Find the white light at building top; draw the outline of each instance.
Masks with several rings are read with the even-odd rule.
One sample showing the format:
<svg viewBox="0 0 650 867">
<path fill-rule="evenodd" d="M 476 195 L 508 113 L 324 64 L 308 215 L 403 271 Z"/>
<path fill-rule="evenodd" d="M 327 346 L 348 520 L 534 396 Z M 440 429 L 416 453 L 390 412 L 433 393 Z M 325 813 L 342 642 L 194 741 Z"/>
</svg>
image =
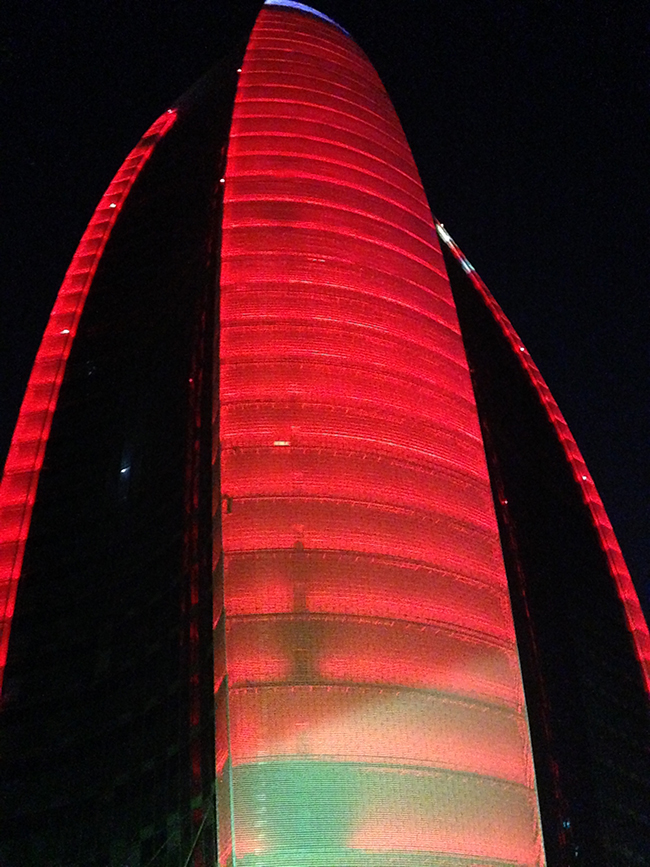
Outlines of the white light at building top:
<svg viewBox="0 0 650 867">
<path fill-rule="evenodd" d="M 265 6 L 276 6 L 293 8 L 303 12 L 307 12 L 328 22 L 344 33 L 349 36 L 349 33 L 335 21 L 323 13 L 303 3 L 297 2 L 297 0 L 265 0 Z"/>
</svg>

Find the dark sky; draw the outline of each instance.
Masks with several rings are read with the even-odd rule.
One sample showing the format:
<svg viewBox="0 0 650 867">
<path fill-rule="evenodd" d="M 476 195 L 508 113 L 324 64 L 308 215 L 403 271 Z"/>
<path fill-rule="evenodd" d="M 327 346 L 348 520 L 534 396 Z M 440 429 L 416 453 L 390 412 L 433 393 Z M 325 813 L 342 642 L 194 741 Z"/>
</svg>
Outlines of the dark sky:
<svg viewBox="0 0 650 867">
<path fill-rule="evenodd" d="M 433 208 L 503 307 L 547 380 L 588 463 L 646 604 L 650 601 L 650 460 L 646 438 L 650 428 L 648 312 L 648 155 L 649 18 L 641 3 L 571 0 L 396 0 L 391 4 L 361 0 L 316 0 L 316 5 L 350 31 L 376 65 L 401 118 Z M 29 371 L 59 285 L 93 209 L 121 162 L 150 123 L 246 32 L 260 3 L 198 0 L 143 2 L 139 0 L 4 0 L 0 30 L 2 125 L 6 144 L 1 168 L 3 228 L 0 244 L 0 461 L 4 459 Z"/>
</svg>

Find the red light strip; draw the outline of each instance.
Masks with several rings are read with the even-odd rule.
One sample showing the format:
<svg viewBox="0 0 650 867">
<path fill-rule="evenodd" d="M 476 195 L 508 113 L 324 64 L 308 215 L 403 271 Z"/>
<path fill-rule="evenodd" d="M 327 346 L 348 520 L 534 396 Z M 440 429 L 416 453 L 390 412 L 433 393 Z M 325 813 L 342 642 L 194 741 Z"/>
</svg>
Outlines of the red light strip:
<svg viewBox="0 0 650 867">
<path fill-rule="evenodd" d="M 17 589 L 39 478 L 55 409 L 68 358 L 88 293 L 101 257 L 121 209 L 134 183 L 159 141 L 175 123 L 177 115 L 176 109 L 170 109 L 155 121 L 126 159 L 101 199 L 78 246 L 58 294 L 34 363 L 8 454 L 0 487 L 0 690 L 2 683 Z"/>
<path fill-rule="evenodd" d="M 437 224 L 438 233 L 481 295 L 519 359 L 546 410 L 565 452 L 575 480 L 579 487 L 583 500 L 589 511 L 621 599 L 644 679 L 646 690 L 650 697 L 650 633 L 635 588 L 612 527 L 590 473 L 564 418 L 547 385 L 517 333 L 484 283 L 442 225 Z"/>
</svg>

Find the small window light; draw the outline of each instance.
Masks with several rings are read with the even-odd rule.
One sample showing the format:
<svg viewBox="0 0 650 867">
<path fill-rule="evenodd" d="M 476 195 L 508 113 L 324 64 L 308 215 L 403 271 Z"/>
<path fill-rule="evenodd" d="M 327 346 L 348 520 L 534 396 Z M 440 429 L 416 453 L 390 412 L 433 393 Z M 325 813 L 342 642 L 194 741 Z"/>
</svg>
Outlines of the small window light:
<svg viewBox="0 0 650 867">
<path fill-rule="evenodd" d="M 129 467 L 123 467 L 120 469 L 120 473 L 123 474 L 124 474 L 128 473 L 129 469 Z"/>
<path fill-rule="evenodd" d="M 112 208 L 116 208 L 116 203 L 110 203 L 109 207 Z"/>
<path fill-rule="evenodd" d="M 275 446 L 287 446 L 291 445 L 289 441 L 280 440 L 276 440 L 273 444 Z"/>
<path fill-rule="evenodd" d="M 238 68 L 237 71 L 238 74 L 242 72 L 242 69 L 240 68 Z"/>
<path fill-rule="evenodd" d="M 519 346 L 519 350 L 522 352 L 525 352 L 525 347 L 523 346 Z"/>
<path fill-rule="evenodd" d="M 223 184 L 225 183 L 225 178 L 220 178 L 220 183 Z"/>
<path fill-rule="evenodd" d="M 69 334 L 70 332 L 70 330 L 68 329 L 64 329 L 59 333 L 64 334 Z"/>
<path fill-rule="evenodd" d="M 586 475 L 582 475 L 582 480 L 586 481 L 587 480 L 587 476 Z"/>
</svg>

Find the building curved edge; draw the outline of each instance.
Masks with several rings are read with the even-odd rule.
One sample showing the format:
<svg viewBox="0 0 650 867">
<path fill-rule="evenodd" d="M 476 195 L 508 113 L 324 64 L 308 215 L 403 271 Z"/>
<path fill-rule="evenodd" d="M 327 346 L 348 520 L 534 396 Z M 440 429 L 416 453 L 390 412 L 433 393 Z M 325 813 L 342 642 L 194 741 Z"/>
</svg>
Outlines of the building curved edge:
<svg viewBox="0 0 650 867">
<path fill-rule="evenodd" d="M 220 456 L 227 677 L 219 680 L 216 739 L 229 747 L 217 751 L 220 864 L 345 865 L 456 863 L 546 864 L 508 588 L 470 375 L 434 223 L 406 138 L 380 79 L 361 49 L 338 29 L 302 9 L 273 3 L 260 12 L 241 67 L 223 183 L 224 205 L 220 308 L 220 427 L 214 453 Z"/>
<path fill-rule="evenodd" d="M 624 609 L 625 615 L 643 677 L 647 695 L 650 700 L 650 633 L 630 574 L 607 514 L 587 466 L 564 418 L 545 381 L 519 336 L 483 281 L 442 224 L 437 222 L 436 227 L 440 238 L 463 269 L 491 312 L 518 358 L 541 402 L 563 448 L 574 478 L 593 523 Z"/>
<path fill-rule="evenodd" d="M 84 233 L 63 281 L 48 321 L 31 373 L 8 454 L 0 487 L 0 688 L 1 692 L 17 589 L 42 465 L 52 422 L 67 362 L 88 293 L 103 253 L 121 209 L 133 185 L 161 139 L 173 126 L 177 117 L 176 109 L 169 109 L 154 122 L 127 157 L 102 197 Z"/>
</svg>

